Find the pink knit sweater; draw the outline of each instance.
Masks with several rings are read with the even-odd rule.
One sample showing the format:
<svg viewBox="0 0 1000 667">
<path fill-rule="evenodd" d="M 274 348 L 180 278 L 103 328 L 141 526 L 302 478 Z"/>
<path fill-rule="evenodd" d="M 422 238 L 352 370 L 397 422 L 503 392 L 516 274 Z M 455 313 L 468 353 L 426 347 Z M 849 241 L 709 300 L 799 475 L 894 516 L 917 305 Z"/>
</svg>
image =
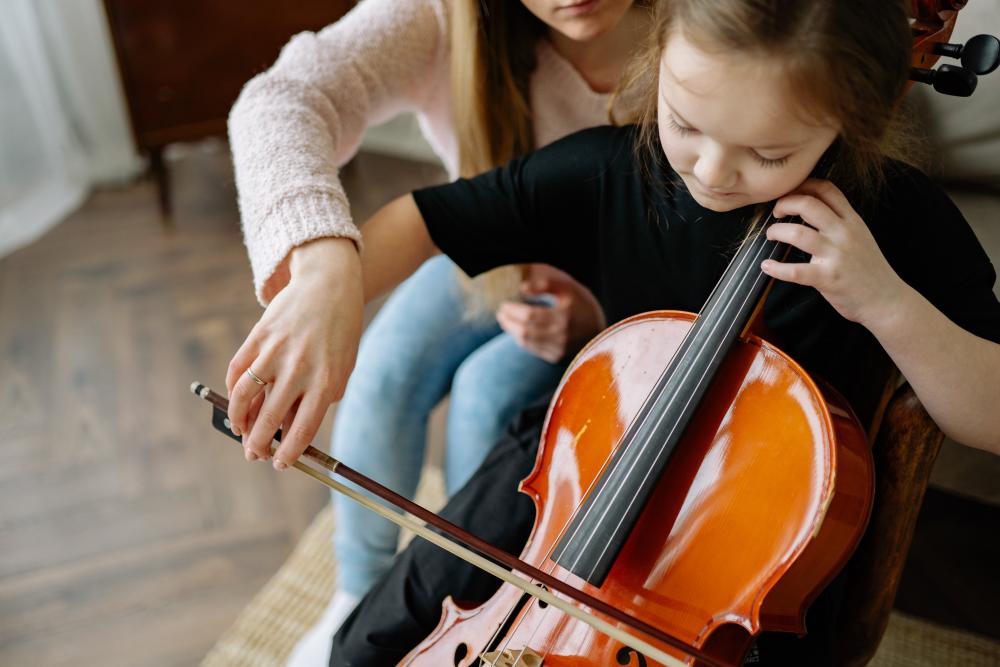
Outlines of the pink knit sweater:
<svg viewBox="0 0 1000 667">
<path fill-rule="evenodd" d="M 246 83 L 229 116 L 229 132 L 244 235 L 251 263 L 257 297 L 264 306 L 288 283 L 288 253 L 297 246 L 319 237 L 348 237 L 360 242 L 360 234 L 351 217 L 349 206 L 337 170 L 355 154 L 366 128 L 407 110 L 416 112 L 422 132 L 453 178 L 457 171 L 457 146 L 450 113 L 448 74 L 449 52 L 449 0 L 364 0 L 339 21 L 317 33 L 298 33 L 283 49 L 275 65 Z M 544 40 L 538 48 L 538 64 L 529 85 L 536 144 L 540 146 L 580 129 L 606 123 L 608 95 L 592 91 L 579 73 Z"/>
</svg>

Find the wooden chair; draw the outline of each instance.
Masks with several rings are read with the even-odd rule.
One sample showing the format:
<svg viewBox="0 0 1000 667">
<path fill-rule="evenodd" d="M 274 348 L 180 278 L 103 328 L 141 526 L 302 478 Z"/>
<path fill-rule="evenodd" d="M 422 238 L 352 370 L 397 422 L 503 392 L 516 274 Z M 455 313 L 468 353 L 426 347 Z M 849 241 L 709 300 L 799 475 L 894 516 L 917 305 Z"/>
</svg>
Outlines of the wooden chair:
<svg viewBox="0 0 1000 667">
<path fill-rule="evenodd" d="M 886 629 L 932 468 L 940 449 L 944 436 L 907 383 L 893 390 L 884 411 L 873 446 L 876 479 L 874 507 L 868 527 L 856 552 L 847 565 L 848 577 L 838 619 L 839 654 L 836 664 L 853 667 L 867 664 L 874 655 Z"/>
</svg>

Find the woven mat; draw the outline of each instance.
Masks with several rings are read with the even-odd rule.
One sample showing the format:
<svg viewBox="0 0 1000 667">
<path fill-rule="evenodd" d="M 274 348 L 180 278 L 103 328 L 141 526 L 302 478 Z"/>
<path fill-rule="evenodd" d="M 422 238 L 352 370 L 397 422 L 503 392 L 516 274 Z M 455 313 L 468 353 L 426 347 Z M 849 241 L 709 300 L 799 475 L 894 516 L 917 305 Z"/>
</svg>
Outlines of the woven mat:
<svg viewBox="0 0 1000 667">
<path fill-rule="evenodd" d="M 330 548 L 333 525 L 332 512 L 328 506 L 316 517 L 287 561 L 244 610 L 203 661 L 202 667 L 278 667 L 284 664 L 295 643 L 320 616 L 332 594 L 335 567 Z M 886 635 L 871 665 L 877 667 L 994 667 L 1000 665 L 1000 642 L 961 632 L 898 613 L 893 613 Z"/>
</svg>

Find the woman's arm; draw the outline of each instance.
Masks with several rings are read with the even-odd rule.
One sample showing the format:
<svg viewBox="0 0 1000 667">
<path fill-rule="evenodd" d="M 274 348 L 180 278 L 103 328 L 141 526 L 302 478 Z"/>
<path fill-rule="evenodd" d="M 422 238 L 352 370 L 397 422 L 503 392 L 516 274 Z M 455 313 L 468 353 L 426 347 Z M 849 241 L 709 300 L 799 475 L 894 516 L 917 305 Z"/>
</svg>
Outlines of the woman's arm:
<svg viewBox="0 0 1000 667">
<path fill-rule="evenodd" d="M 330 404 L 340 398 L 354 364 L 361 335 L 363 305 L 399 284 L 437 251 L 411 195 L 403 196 L 381 209 L 363 226 L 365 247 L 360 256 L 352 242 L 346 239 L 322 239 L 293 258 L 293 279 L 272 301 L 229 365 L 226 382 L 230 397 L 228 414 L 236 434 L 248 434 L 243 438 L 247 460 L 267 459 L 272 436 L 281 427 L 284 431 L 283 441 L 275 456 L 274 466 L 280 470 L 295 461 L 312 441 Z M 251 367 L 256 375 L 270 383 L 265 388 L 256 383 L 244 372 Z"/>
<path fill-rule="evenodd" d="M 247 434 L 247 458 L 266 456 L 271 437 L 283 423 L 288 435 L 275 466 L 289 465 L 312 439 L 328 406 L 342 395 L 360 340 L 363 303 L 397 284 L 440 248 L 471 276 L 505 264 L 547 262 L 585 281 L 598 269 L 596 234 L 595 202 L 600 186 L 594 172 L 601 173 L 609 162 L 605 154 L 622 154 L 614 140 L 625 141 L 629 136 L 607 130 L 580 133 L 473 179 L 465 179 L 400 198 L 379 211 L 364 227 L 365 247 L 359 257 L 351 242 L 342 239 L 311 243 L 294 254 L 291 281 L 271 303 L 230 364 L 227 381 L 230 397 L 230 419 L 237 429 Z M 269 384 L 265 387 L 254 382 L 247 369 Z"/>
<path fill-rule="evenodd" d="M 364 0 L 339 21 L 317 33 L 303 32 L 291 39 L 274 65 L 247 83 L 229 115 L 229 132 L 243 227 L 258 298 L 265 306 L 290 280 L 289 252 L 313 239 L 336 236 L 360 240 L 360 235 L 351 218 L 348 202 L 338 177 L 338 167 L 354 155 L 366 128 L 407 109 L 424 108 L 439 88 L 436 83 L 446 67 L 447 35 L 445 0 Z"/>
</svg>

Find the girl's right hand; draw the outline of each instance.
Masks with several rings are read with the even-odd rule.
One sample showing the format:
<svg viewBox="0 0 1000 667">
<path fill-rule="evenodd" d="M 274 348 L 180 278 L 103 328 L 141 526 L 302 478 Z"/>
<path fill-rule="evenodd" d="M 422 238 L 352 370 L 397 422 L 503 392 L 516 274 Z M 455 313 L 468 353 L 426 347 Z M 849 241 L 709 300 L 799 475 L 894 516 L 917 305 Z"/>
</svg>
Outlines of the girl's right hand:
<svg viewBox="0 0 1000 667">
<path fill-rule="evenodd" d="M 274 467 L 280 470 L 293 464 L 314 438 L 330 405 L 341 398 L 357 354 L 363 323 L 363 288 L 360 258 L 354 243 L 348 239 L 324 238 L 292 250 L 289 284 L 274 297 L 229 364 L 226 383 L 230 399 L 228 414 L 234 433 L 242 436 L 247 460 L 268 459 L 273 435 L 280 427 L 284 438 L 275 453 Z M 262 386 L 252 378 L 248 369 L 267 384 Z"/>
</svg>

